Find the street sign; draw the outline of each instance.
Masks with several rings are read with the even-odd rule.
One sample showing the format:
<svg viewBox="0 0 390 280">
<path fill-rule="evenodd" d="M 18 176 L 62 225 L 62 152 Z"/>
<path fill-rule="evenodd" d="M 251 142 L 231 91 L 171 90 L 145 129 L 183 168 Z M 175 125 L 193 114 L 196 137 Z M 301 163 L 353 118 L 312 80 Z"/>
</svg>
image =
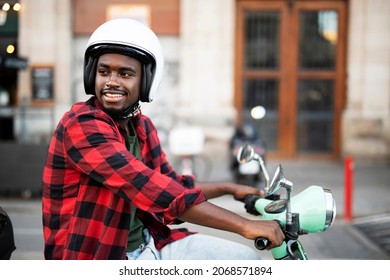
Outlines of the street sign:
<svg viewBox="0 0 390 280">
<path fill-rule="evenodd" d="M 17 69 L 24 69 L 28 66 L 28 62 L 27 59 L 16 57 L 12 57 L 0 56 L 0 68 Z"/>
</svg>

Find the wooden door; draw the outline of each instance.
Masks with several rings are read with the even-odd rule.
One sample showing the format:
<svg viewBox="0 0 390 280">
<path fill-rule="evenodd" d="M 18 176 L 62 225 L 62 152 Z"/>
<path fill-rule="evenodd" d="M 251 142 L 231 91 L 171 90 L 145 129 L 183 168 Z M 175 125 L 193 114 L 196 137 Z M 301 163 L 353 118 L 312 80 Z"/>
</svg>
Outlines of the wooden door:
<svg viewBox="0 0 390 280">
<path fill-rule="evenodd" d="M 267 145 L 268 154 L 285 158 L 310 157 L 335 158 L 339 156 L 340 148 L 340 115 L 344 105 L 345 93 L 346 1 L 250 1 L 237 1 L 237 11 L 235 101 L 239 114 L 239 122 L 252 121 L 258 128 Z M 251 109 L 260 105 L 266 109 L 266 116 L 260 120 L 254 120 L 250 115 Z"/>
</svg>

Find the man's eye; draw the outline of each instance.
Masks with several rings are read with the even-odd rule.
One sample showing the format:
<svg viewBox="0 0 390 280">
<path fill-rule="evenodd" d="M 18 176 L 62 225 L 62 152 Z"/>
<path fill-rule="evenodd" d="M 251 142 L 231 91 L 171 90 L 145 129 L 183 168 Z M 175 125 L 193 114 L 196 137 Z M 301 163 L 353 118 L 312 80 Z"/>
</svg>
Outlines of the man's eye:
<svg viewBox="0 0 390 280">
<path fill-rule="evenodd" d="M 100 75 L 107 75 L 108 73 L 108 71 L 104 69 L 99 69 L 98 72 Z"/>
<path fill-rule="evenodd" d="M 128 77 L 130 77 L 134 76 L 134 74 L 130 72 L 125 72 L 120 75 L 127 78 Z"/>
</svg>

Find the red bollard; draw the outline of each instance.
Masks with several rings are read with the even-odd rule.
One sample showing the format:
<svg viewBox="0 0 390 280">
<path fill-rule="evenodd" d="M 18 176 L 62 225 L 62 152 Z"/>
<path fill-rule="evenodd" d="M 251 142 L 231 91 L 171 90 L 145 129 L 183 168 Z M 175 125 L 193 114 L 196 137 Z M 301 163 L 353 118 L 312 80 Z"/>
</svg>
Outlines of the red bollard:
<svg viewBox="0 0 390 280">
<path fill-rule="evenodd" d="M 345 220 L 350 221 L 352 218 L 352 205 L 353 185 L 353 173 L 354 165 L 352 157 L 347 157 L 346 156 L 344 165 L 345 175 L 345 189 L 344 218 Z"/>
</svg>

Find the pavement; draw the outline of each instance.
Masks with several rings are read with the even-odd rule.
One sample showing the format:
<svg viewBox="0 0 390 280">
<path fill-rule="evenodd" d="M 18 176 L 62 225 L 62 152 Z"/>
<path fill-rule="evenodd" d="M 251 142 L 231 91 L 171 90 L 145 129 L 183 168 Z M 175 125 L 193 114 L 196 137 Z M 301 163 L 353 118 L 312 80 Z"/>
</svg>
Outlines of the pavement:
<svg viewBox="0 0 390 280">
<path fill-rule="evenodd" d="M 294 183 L 293 196 L 311 185 L 319 185 L 331 190 L 337 206 L 337 214 L 334 222 L 330 228 L 323 232 L 301 236 L 300 240 L 310 260 L 390 260 L 390 165 L 385 163 L 373 163 L 353 162 L 351 208 L 345 210 L 347 197 L 345 189 L 344 161 L 323 161 L 285 160 L 281 161 L 269 160 L 267 165 L 271 178 L 278 164 L 282 165 L 286 179 Z M 13 222 L 17 249 L 12 256 L 12 260 L 28 260 L 43 259 L 43 242 L 41 228 L 41 208 L 40 199 L 15 199 L 0 197 L 0 204 L 9 214 Z M 199 175 L 201 180 L 214 181 L 231 181 L 231 176 L 227 166 L 227 147 L 218 141 L 212 141 L 206 144 L 205 153 L 201 155 L 198 165 L 204 163 L 203 173 Z M 222 237 L 253 246 L 253 242 L 235 234 L 184 223 L 187 228 L 204 233 Z M 216 204 L 253 219 L 259 218 L 246 213 L 242 203 L 234 200 L 227 195 L 220 198 L 211 200 Z M 257 251 L 262 259 L 272 259 L 271 253 L 267 251 Z M 350 218 L 345 214 L 351 211 Z"/>
</svg>

